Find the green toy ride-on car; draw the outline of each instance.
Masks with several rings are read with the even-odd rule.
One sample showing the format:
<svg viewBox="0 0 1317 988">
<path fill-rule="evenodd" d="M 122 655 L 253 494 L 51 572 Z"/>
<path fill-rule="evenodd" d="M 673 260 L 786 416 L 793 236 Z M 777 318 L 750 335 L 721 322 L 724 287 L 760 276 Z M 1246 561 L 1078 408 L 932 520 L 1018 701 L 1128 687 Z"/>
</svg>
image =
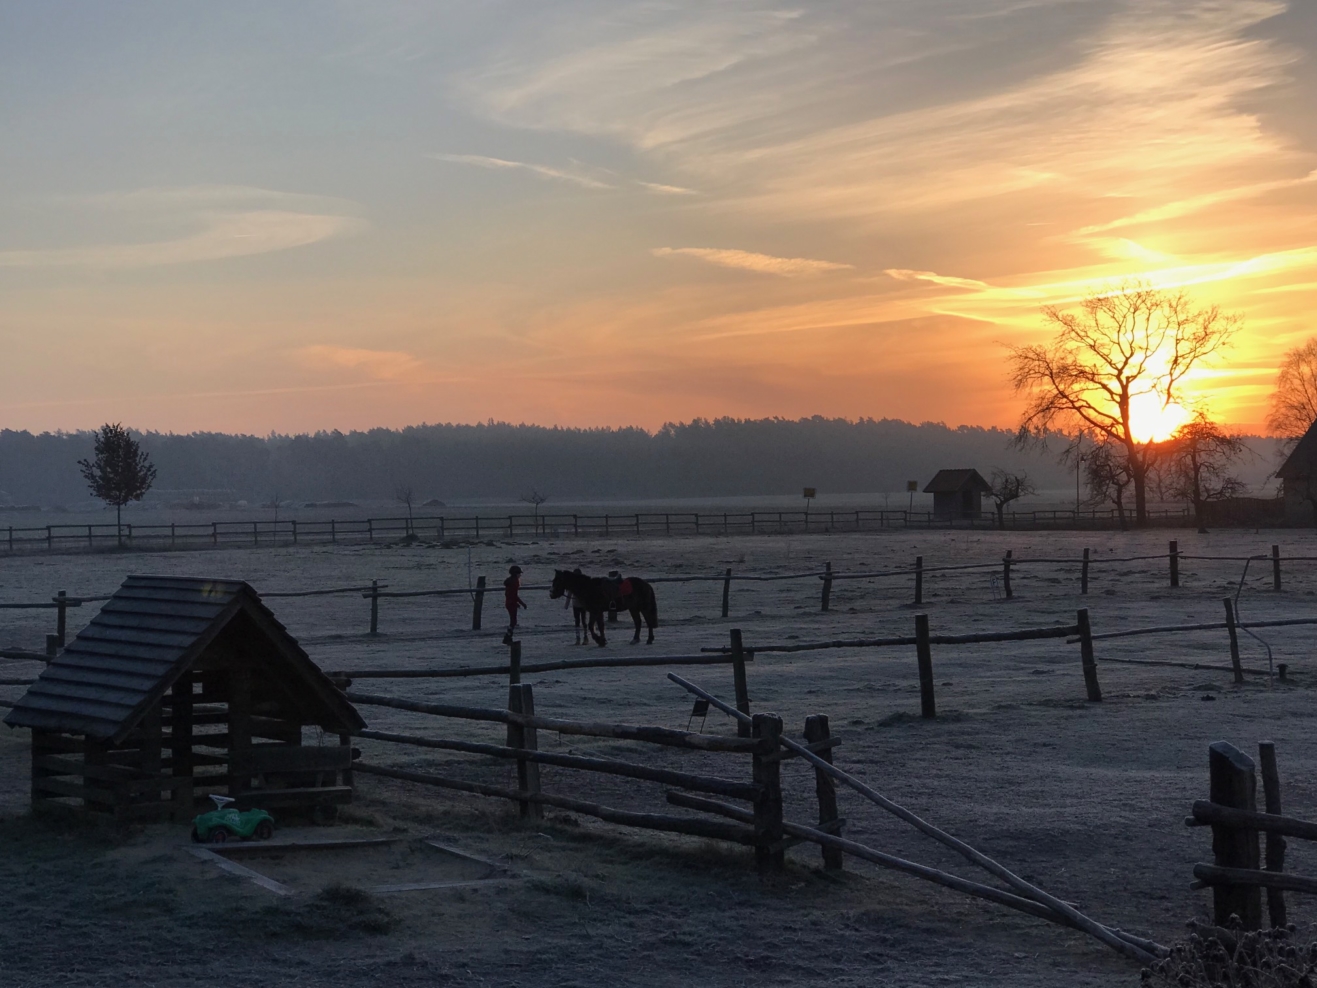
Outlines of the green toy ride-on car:
<svg viewBox="0 0 1317 988">
<path fill-rule="evenodd" d="M 213 811 L 195 816 L 191 836 L 195 843 L 223 843 L 231 838 L 267 840 L 274 835 L 274 819 L 270 813 L 260 808 L 242 811 L 227 805 L 235 802 L 230 796 L 210 795 L 217 808 Z"/>
</svg>

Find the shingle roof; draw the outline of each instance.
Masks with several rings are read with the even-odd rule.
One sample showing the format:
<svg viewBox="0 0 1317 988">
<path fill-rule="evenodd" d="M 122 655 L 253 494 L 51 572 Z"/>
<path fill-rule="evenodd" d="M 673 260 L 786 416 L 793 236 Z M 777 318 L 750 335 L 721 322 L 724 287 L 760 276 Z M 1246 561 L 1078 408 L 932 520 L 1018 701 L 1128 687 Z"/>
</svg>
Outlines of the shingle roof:
<svg viewBox="0 0 1317 988">
<path fill-rule="evenodd" d="M 1275 474 L 1282 479 L 1296 479 L 1304 477 L 1312 477 L 1317 471 L 1317 423 L 1313 423 Z"/>
<path fill-rule="evenodd" d="M 359 730 L 365 722 L 244 581 L 168 577 L 131 576 L 59 656 L 52 661 L 4 719 L 9 726 L 85 734 L 117 743 L 123 740 L 152 705 L 161 698 L 233 618 L 243 613 L 255 623 L 269 647 L 260 658 L 282 664 L 304 681 L 311 697 L 331 721 L 347 730 Z"/>
<path fill-rule="evenodd" d="M 976 489 L 983 494 L 991 491 L 991 486 L 974 468 L 940 470 L 923 489 L 924 493 L 951 493 Z"/>
</svg>

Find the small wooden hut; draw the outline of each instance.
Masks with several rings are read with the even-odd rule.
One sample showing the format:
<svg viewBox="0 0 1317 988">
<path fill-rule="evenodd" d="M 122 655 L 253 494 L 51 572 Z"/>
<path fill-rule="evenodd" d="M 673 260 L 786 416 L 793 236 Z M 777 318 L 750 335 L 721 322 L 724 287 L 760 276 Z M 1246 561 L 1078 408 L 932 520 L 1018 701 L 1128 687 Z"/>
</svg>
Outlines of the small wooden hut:
<svg viewBox="0 0 1317 988">
<path fill-rule="evenodd" d="M 1275 474 L 1281 481 L 1286 518 L 1292 522 L 1311 522 L 1317 509 L 1317 423 L 1314 423 L 1299 440 Z"/>
<path fill-rule="evenodd" d="M 45 670 L 5 718 L 5 724 L 32 730 L 32 807 L 70 799 L 123 818 L 190 818 L 209 792 L 228 793 L 240 806 L 329 812 L 352 797 L 350 736 L 366 724 L 245 582 L 172 577 L 129 577 L 91 622 Z"/>
<path fill-rule="evenodd" d="M 931 493 L 934 497 L 934 517 L 939 520 L 978 519 L 982 513 L 982 496 L 992 490 L 991 486 L 974 468 L 961 469 L 944 469 L 939 471 L 924 489 L 924 493 Z"/>
</svg>

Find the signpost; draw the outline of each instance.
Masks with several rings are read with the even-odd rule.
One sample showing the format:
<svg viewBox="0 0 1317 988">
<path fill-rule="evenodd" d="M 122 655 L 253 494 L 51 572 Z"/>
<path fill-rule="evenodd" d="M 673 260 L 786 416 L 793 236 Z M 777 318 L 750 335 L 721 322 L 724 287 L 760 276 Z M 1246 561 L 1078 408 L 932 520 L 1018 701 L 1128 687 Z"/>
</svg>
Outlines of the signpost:
<svg viewBox="0 0 1317 988">
<path fill-rule="evenodd" d="M 918 491 L 918 480 L 911 480 L 907 482 L 907 490 L 909 493 L 909 501 L 908 512 L 913 512 L 913 494 Z"/>
<path fill-rule="evenodd" d="M 803 496 L 806 501 L 805 518 L 805 525 L 807 531 L 808 529 L 808 520 L 810 504 L 811 500 L 816 497 L 816 488 L 812 487 L 805 487 L 803 490 Z"/>
</svg>

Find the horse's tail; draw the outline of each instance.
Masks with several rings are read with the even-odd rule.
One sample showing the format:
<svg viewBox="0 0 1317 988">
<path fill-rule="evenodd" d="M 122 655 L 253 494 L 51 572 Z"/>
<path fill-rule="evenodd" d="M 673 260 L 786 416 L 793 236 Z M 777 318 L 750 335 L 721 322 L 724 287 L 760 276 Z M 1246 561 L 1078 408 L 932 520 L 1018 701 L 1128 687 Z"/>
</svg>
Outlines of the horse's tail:
<svg viewBox="0 0 1317 988">
<path fill-rule="evenodd" d="M 642 581 L 644 588 L 647 614 L 651 627 L 658 627 L 658 616 L 656 595 L 652 584 Z"/>
</svg>

